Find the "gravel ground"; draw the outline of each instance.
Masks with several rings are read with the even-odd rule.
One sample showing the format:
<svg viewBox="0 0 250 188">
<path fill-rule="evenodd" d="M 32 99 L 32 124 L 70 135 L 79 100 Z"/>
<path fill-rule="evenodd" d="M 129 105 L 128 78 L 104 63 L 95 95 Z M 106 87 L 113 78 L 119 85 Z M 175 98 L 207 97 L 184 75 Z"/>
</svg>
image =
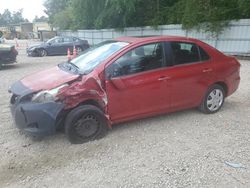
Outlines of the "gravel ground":
<svg viewBox="0 0 250 188">
<path fill-rule="evenodd" d="M 211 115 L 205 115 L 194 109 L 174 113 L 122 124 L 115 126 L 104 139 L 79 145 L 71 145 L 66 139 L 65 134 L 59 133 L 54 136 L 48 137 L 41 141 L 35 141 L 20 133 L 14 126 L 9 109 L 9 102 L 10 96 L 7 90 L 10 84 L 26 75 L 55 65 L 59 62 L 66 60 L 66 56 L 38 58 L 27 57 L 21 49 L 17 64 L 5 67 L 0 72 L 0 110 L 0 187 L 131 187 L 250 187 L 250 84 L 250 61 L 242 61 L 241 76 L 242 80 L 239 90 L 233 95 L 226 99 L 224 106 L 219 113 Z M 226 165 L 226 161 L 243 165 L 243 168 L 236 168 Z"/>
</svg>

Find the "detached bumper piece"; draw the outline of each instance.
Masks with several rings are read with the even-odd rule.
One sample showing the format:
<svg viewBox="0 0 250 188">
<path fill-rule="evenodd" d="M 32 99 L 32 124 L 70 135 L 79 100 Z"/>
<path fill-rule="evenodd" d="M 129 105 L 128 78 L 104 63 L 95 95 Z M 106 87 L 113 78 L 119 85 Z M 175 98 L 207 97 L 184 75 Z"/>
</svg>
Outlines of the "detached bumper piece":
<svg viewBox="0 0 250 188">
<path fill-rule="evenodd" d="M 45 136 L 53 134 L 56 132 L 56 128 L 57 118 L 59 114 L 62 110 L 64 105 L 61 103 L 52 102 L 46 103 L 36 103 L 30 102 L 18 103 L 11 104 L 11 110 L 15 123 L 18 128 L 22 130 L 29 135 L 36 136 Z"/>
</svg>

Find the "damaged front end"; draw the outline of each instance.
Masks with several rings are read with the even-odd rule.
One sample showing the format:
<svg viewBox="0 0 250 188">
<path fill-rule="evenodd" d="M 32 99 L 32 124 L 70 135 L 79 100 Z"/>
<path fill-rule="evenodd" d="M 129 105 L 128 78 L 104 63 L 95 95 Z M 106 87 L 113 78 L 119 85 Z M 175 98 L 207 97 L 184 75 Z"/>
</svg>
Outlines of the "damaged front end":
<svg viewBox="0 0 250 188">
<path fill-rule="evenodd" d="M 100 108 L 103 112 L 105 116 L 108 121 L 108 124 L 111 125 L 110 119 L 107 113 L 107 102 L 108 104 L 106 91 L 105 91 L 101 81 L 97 74 L 93 74 L 90 76 L 83 76 L 81 80 L 75 82 L 70 85 L 65 87 L 60 90 L 57 96 L 61 102 L 62 100 L 63 102 L 65 111 L 66 110 L 72 109 L 82 104 L 89 104 L 87 103 L 93 104 Z"/>
<path fill-rule="evenodd" d="M 62 111 L 63 113 L 64 105 L 62 102 L 57 102 L 52 100 L 52 96 L 48 96 L 51 98 L 43 98 L 47 100 L 42 100 L 41 93 L 39 99 L 37 95 L 41 92 L 34 94 L 34 92 L 23 85 L 21 81 L 19 81 L 12 85 L 12 86 L 9 90 L 12 94 L 10 102 L 10 107 L 13 118 L 15 123 L 18 128 L 26 133 L 26 134 L 34 136 L 44 136 L 54 134 L 60 125 L 60 118 Z"/>
<path fill-rule="evenodd" d="M 10 102 L 10 106 L 12 115 L 15 123 L 17 127 L 29 135 L 36 136 L 45 136 L 54 134 L 56 131 L 64 126 L 64 121 L 68 112 L 75 107 L 85 103 L 87 101 L 91 101 L 95 104 L 102 109 L 109 123 L 109 118 L 106 114 L 107 101 L 107 97 L 105 92 L 102 86 L 99 78 L 93 77 L 84 76 L 79 79 L 75 80 L 69 84 L 63 84 L 53 89 L 49 90 L 43 90 L 35 92 L 26 87 L 21 81 L 14 83 L 9 90 L 12 95 Z"/>
</svg>

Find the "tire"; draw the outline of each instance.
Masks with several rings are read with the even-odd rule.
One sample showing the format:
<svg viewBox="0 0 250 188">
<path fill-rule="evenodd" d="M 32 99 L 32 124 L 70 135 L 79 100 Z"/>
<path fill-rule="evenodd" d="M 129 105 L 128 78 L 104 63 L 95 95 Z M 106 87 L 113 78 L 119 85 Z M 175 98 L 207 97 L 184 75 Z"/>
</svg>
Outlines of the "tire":
<svg viewBox="0 0 250 188">
<path fill-rule="evenodd" d="M 95 106 L 91 105 L 84 105 L 76 108 L 71 111 L 68 115 L 65 122 L 65 133 L 69 141 L 73 144 L 79 144 L 101 138 L 106 134 L 107 130 L 107 122 L 105 117 L 103 113 L 100 109 Z"/>
<path fill-rule="evenodd" d="M 38 52 L 40 57 L 48 56 L 47 55 L 47 51 L 44 49 L 39 49 L 39 51 Z"/>
<path fill-rule="evenodd" d="M 199 107 L 200 111 L 204 112 L 202 113 L 210 114 L 218 112 L 220 110 L 224 103 L 225 97 L 225 91 L 223 87 L 217 84 L 213 85 L 208 89 L 208 90 L 200 106 Z"/>
<path fill-rule="evenodd" d="M 76 47 L 77 54 L 81 53 L 83 50 L 82 48 L 78 46 L 79 47 Z"/>
</svg>

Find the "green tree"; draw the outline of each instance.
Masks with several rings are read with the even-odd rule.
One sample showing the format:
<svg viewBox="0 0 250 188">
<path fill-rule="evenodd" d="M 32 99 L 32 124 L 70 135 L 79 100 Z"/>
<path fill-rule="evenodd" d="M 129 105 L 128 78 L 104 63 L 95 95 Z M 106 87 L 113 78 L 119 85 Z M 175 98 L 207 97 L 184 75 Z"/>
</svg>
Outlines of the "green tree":
<svg viewBox="0 0 250 188">
<path fill-rule="evenodd" d="M 113 28 L 121 29 L 125 27 L 143 26 L 150 25 L 156 27 L 159 25 L 174 24 L 182 24 L 184 29 L 194 29 L 192 28 L 201 29 L 214 33 L 220 33 L 228 24 L 230 20 L 235 20 L 243 18 L 250 18 L 250 0 L 45 0 L 46 13 L 48 14 L 50 22 L 54 25 L 62 29 L 90 29 Z"/>
<path fill-rule="evenodd" d="M 250 0 L 238 0 L 239 8 L 239 10 L 242 14 L 242 18 L 250 18 Z"/>
<path fill-rule="evenodd" d="M 48 17 L 42 16 L 41 17 L 35 16 L 35 17 L 32 22 L 48 22 L 49 21 Z"/>
<path fill-rule="evenodd" d="M 7 9 L 6 8 L 2 14 L 0 14 L 0 25 L 7 26 L 5 25 L 14 24 L 18 24 L 22 22 L 28 22 L 28 20 L 24 18 L 22 14 L 23 10 L 21 9 L 15 12 L 11 12 Z"/>
<path fill-rule="evenodd" d="M 54 24 L 55 20 L 54 20 L 57 14 L 60 14 L 60 12 L 65 10 L 69 5 L 70 7 L 70 4 L 71 0 L 46 0 L 44 3 L 44 7 L 47 8 L 43 11 L 49 16 L 49 22 L 53 24 Z"/>
<path fill-rule="evenodd" d="M 192 28 L 202 29 L 206 31 L 209 31 L 213 33 L 219 34 L 228 24 L 230 20 L 239 19 L 240 15 L 238 9 L 238 4 L 233 0 L 226 0 L 228 1 L 222 0 L 189 0 L 184 3 L 182 3 L 183 9 L 184 10 L 182 20 L 183 27 L 186 29 L 194 29 Z"/>
</svg>

